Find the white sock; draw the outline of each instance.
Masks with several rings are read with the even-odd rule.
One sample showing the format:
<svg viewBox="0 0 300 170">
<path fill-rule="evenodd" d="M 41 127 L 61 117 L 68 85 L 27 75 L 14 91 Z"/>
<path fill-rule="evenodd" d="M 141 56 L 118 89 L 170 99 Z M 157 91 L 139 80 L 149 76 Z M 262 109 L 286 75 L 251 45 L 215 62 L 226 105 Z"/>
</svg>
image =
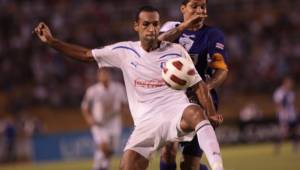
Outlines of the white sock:
<svg viewBox="0 0 300 170">
<path fill-rule="evenodd" d="M 96 150 L 94 154 L 93 170 L 106 169 L 109 167 L 109 160 L 105 157 L 104 153 L 100 150 Z"/>
<path fill-rule="evenodd" d="M 200 147 L 204 152 L 210 165 L 212 169 L 213 170 L 224 170 L 223 165 L 223 163 L 222 159 L 219 145 L 215 132 L 213 128 L 208 120 L 204 120 L 199 123 L 198 124 L 195 129 Z"/>
</svg>

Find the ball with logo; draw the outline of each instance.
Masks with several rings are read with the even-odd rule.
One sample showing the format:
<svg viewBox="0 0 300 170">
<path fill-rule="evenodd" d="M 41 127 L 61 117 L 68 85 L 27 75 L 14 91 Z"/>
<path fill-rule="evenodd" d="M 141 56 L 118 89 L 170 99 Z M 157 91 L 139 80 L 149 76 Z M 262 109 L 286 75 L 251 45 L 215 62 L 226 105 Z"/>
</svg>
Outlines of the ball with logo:
<svg viewBox="0 0 300 170">
<path fill-rule="evenodd" d="M 190 87 L 191 84 L 196 72 L 194 66 L 192 62 L 185 58 L 181 57 L 180 58 L 176 58 L 168 60 L 162 70 L 162 76 L 166 84 L 173 89 L 178 90 L 186 89 L 186 88 Z"/>
</svg>

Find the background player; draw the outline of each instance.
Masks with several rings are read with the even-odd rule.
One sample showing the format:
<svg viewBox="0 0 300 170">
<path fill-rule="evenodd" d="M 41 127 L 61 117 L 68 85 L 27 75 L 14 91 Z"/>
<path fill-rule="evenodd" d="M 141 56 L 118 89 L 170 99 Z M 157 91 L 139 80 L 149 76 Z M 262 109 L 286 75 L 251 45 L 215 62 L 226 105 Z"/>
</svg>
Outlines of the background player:
<svg viewBox="0 0 300 170">
<path fill-rule="evenodd" d="M 279 152 L 283 141 L 285 137 L 291 137 L 293 142 L 293 151 L 296 152 L 299 150 L 299 138 L 297 134 L 297 116 L 295 106 L 295 93 L 293 89 L 294 83 L 293 79 L 289 77 L 285 77 L 281 84 L 275 91 L 273 97 L 274 102 L 276 106 L 276 111 L 278 120 L 279 130 L 279 137 L 277 142 L 275 146 L 275 152 Z"/>
<path fill-rule="evenodd" d="M 134 121 L 135 127 L 125 147 L 121 162 L 121 169 L 128 170 L 142 170 L 147 168 L 151 154 L 163 146 L 169 141 L 180 140 L 191 140 L 196 133 L 199 143 L 204 151 L 213 170 L 223 170 L 223 163 L 218 142 L 214 130 L 204 114 L 206 114 L 217 123 L 223 122 L 222 116 L 216 113 L 207 88 L 200 76 L 196 73 L 194 80 L 191 84 L 195 90 L 202 106 L 189 103 L 184 91 L 173 90 L 166 85 L 162 79 L 161 72 L 161 65 L 169 59 L 179 57 L 185 57 L 190 59 L 185 50 L 179 45 L 171 43 L 158 41 L 158 37 L 160 26 L 160 19 L 158 10 L 150 6 L 144 6 L 137 13 L 134 25 L 134 30 L 138 33 L 140 41 L 131 41 L 121 42 L 106 46 L 100 49 L 90 49 L 67 43 L 59 40 L 53 37 L 49 29 L 44 23 L 40 23 L 35 29 L 36 33 L 43 42 L 57 50 L 72 58 L 83 61 L 97 61 L 99 67 L 108 66 L 114 66 L 122 69 L 131 113 Z"/>
<path fill-rule="evenodd" d="M 124 87 L 119 83 L 111 81 L 111 77 L 109 68 L 104 67 L 99 69 L 98 74 L 97 72 L 98 83 L 88 88 L 84 97 L 81 108 L 84 118 L 91 128 L 91 132 L 96 145 L 96 150 L 94 154 L 94 159 L 93 170 L 109 170 L 110 157 L 119 144 L 121 132 L 121 120 L 120 113 L 127 111 L 127 101 Z"/>
<path fill-rule="evenodd" d="M 211 91 L 215 107 L 218 108 L 218 99 L 216 91 L 214 89 L 222 84 L 226 78 L 228 73 L 228 69 L 225 60 L 227 56 L 224 43 L 224 35 L 219 29 L 205 25 L 204 21 L 207 16 L 207 0 L 184 0 L 180 8 L 183 15 L 184 22 L 168 22 L 162 25 L 160 39 L 179 43 L 188 51 L 193 60 L 197 70 L 202 78 L 207 83 L 208 87 Z M 192 142 L 182 143 L 183 149 L 183 161 L 180 168 L 193 169 L 199 170 L 199 164 L 202 153 L 201 149 L 198 147 L 197 140 L 194 138 Z M 170 144 L 162 150 L 161 163 L 160 165 L 162 170 L 176 169 L 176 152 L 177 148 L 176 145 Z M 197 99 L 191 90 L 187 90 L 187 94 L 191 102 L 198 103 Z M 205 167 L 201 165 L 201 169 L 205 169 Z"/>
</svg>

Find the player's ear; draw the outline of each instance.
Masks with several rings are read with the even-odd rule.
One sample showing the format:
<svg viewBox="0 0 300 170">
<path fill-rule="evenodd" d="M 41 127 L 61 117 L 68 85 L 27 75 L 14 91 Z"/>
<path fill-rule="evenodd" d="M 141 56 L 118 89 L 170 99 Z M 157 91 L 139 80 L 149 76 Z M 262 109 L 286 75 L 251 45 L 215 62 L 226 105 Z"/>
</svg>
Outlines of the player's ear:
<svg viewBox="0 0 300 170">
<path fill-rule="evenodd" d="M 183 14 L 186 7 L 185 5 L 181 5 L 180 8 L 181 13 Z"/>
<path fill-rule="evenodd" d="M 138 23 L 139 22 L 135 21 L 133 27 L 136 32 L 138 32 Z"/>
</svg>

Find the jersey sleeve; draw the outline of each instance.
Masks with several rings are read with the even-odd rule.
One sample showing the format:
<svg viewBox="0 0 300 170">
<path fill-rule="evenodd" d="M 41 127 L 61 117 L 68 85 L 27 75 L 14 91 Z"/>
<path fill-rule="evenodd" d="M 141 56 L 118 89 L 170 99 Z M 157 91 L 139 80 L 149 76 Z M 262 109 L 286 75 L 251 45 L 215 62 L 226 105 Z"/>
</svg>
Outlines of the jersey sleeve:
<svg viewBox="0 0 300 170">
<path fill-rule="evenodd" d="M 280 104 L 282 100 L 283 96 L 283 93 L 278 89 L 277 89 L 274 94 L 273 97 L 273 99 L 276 104 Z"/>
<path fill-rule="evenodd" d="M 111 45 L 105 46 L 102 48 L 97 48 L 92 50 L 92 54 L 95 59 L 96 60 L 99 67 L 116 67 L 121 68 L 122 62 L 122 60 L 119 54 L 113 49 L 119 44 L 115 44 Z"/>
<path fill-rule="evenodd" d="M 225 46 L 225 39 L 224 35 L 222 31 L 217 29 L 215 29 L 210 33 L 210 37 L 208 52 L 210 56 L 212 56 L 217 53 L 222 55 L 223 56 L 225 61 L 229 60 L 228 59 L 227 52 Z"/>
<path fill-rule="evenodd" d="M 181 46 L 178 47 L 181 49 L 181 53 L 182 57 L 184 57 L 188 59 L 193 67 L 194 67 L 195 73 L 194 78 L 191 83 L 190 86 L 191 87 L 200 81 L 202 81 L 202 79 L 197 70 L 195 67 L 195 64 L 194 66 L 193 61 L 190 56 L 185 49 Z"/>
<path fill-rule="evenodd" d="M 180 22 L 174 21 L 167 21 L 166 23 L 161 26 L 160 33 L 163 33 L 168 31 L 176 27 L 180 24 Z"/>
</svg>

